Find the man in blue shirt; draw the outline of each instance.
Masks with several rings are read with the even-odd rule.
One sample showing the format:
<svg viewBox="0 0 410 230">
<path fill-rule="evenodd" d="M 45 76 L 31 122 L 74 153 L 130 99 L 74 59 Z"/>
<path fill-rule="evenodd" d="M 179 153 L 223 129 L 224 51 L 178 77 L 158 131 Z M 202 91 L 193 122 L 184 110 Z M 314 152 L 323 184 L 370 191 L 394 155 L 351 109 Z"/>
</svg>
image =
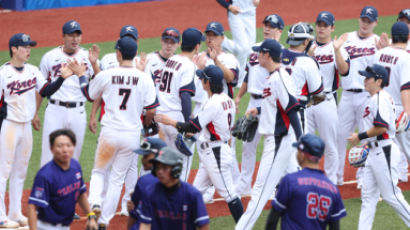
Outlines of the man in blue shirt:
<svg viewBox="0 0 410 230">
<path fill-rule="evenodd" d="M 71 130 L 63 129 L 52 132 L 49 137 L 50 147 L 54 159 L 42 167 L 38 172 L 35 178 L 29 201 L 28 210 L 29 226 L 31 230 L 42 229 L 68 229 L 73 220 L 77 201 L 80 206 L 88 216 L 87 228 L 91 230 L 97 229 L 96 216 L 91 210 L 88 201 L 86 191 L 86 185 L 84 184 L 82 172 L 80 165 L 76 160 L 72 159 L 76 142 L 75 134 Z"/>
<path fill-rule="evenodd" d="M 282 218 L 281 229 L 326 229 L 328 224 L 330 230 L 339 229 L 339 220 L 347 215 L 343 204 L 340 193 L 336 186 L 324 175 L 323 171 L 319 170 L 319 161 L 323 154 L 325 146 L 324 142 L 318 137 L 311 134 L 307 134 L 298 139 L 300 140 L 292 145 L 298 149 L 297 159 L 303 170 L 286 175 L 282 180 L 280 184 L 275 198 L 272 202 L 272 209 L 268 217 L 266 226 L 266 230 L 276 229 L 280 217 Z"/>
<path fill-rule="evenodd" d="M 137 210 L 141 221 L 140 229 L 143 230 L 151 229 L 156 230 L 179 229 L 192 230 L 196 229 L 203 230 L 207 230 L 209 226 L 209 218 L 201 193 L 191 185 L 180 180 L 179 177 L 181 173 L 183 160 L 181 153 L 174 149 L 169 147 L 164 147 L 159 152 L 157 156 L 152 160 L 154 165 L 153 170 L 153 174 L 157 177 L 159 181 L 148 188 L 142 194 L 142 204 L 138 206 Z"/>
</svg>

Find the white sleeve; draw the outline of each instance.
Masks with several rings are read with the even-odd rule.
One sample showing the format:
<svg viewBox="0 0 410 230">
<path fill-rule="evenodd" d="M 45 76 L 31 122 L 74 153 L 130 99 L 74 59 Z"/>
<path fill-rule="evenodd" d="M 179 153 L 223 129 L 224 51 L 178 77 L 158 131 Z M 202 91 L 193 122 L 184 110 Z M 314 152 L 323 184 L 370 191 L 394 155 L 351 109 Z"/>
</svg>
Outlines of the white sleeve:
<svg viewBox="0 0 410 230">
<path fill-rule="evenodd" d="M 193 81 L 195 74 L 195 65 L 190 63 L 184 70 L 182 74 L 181 72 L 181 77 L 179 86 L 178 90 L 179 90 L 183 87 L 189 84 Z"/>
<path fill-rule="evenodd" d="M 407 59 L 403 66 L 402 67 L 400 82 L 401 91 L 403 88 L 410 89 L 410 59 Z"/>
<path fill-rule="evenodd" d="M 305 65 L 305 73 L 307 77 L 306 80 L 308 85 L 309 93 L 313 93 L 319 89 L 322 85 L 322 77 L 319 69 L 316 62 L 311 59 L 309 62 L 309 64 Z"/>
<path fill-rule="evenodd" d="M 205 105 L 204 109 L 199 112 L 197 116 L 198 116 L 198 120 L 202 128 L 206 127 L 215 117 L 217 117 L 219 109 L 214 107 L 216 106 L 211 105 L 207 104 L 209 105 Z"/>
<path fill-rule="evenodd" d="M 40 70 L 44 79 L 48 79 L 49 77 L 50 72 L 48 68 L 48 64 L 47 57 L 48 55 L 47 54 L 43 56 L 40 63 Z"/>
<path fill-rule="evenodd" d="M 89 97 L 94 100 L 95 99 L 101 96 L 102 93 L 107 84 L 111 78 L 105 75 L 104 70 L 96 75 L 92 81 L 90 81 L 89 86 L 89 90 L 88 88 L 89 93 Z"/>
<path fill-rule="evenodd" d="M 150 76 L 146 76 L 146 79 L 144 79 L 146 83 L 145 87 L 144 88 L 146 92 L 145 95 L 144 103 L 144 107 L 150 106 L 155 104 L 153 103 L 155 103 L 157 99 L 156 90 L 154 84 L 155 83 L 151 80 Z"/>
<path fill-rule="evenodd" d="M 37 67 L 34 67 L 33 69 L 33 73 L 36 78 L 36 91 L 39 92 L 43 88 L 46 83 L 48 83 L 47 81 Z"/>
</svg>

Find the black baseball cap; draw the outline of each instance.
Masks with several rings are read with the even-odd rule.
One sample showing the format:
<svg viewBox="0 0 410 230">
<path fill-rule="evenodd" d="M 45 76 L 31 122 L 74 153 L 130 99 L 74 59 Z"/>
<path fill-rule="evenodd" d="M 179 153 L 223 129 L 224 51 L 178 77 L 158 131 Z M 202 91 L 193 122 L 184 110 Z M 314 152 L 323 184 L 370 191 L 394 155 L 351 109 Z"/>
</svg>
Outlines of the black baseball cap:
<svg viewBox="0 0 410 230">
<path fill-rule="evenodd" d="M 143 156 L 151 153 L 155 153 L 159 152 L 160 149 L 168 145 L 161 139 L 159 138 L 148 137 L 143 140 L 140 145 L 140 148 L 133 151 L 133 152 Z"/>
<path fill-rule="evenodd" d="M 125 25 L 127 26 L 123 26 L 120 32 L 120 38 L 124 37 L 125 36 L 130 36 L 136 40 L 138 40 L 138 35 L 139 37 L 138 31 L 136 27 L 132 25 Z"/>
<path fill-rule="evenodd" d="M 378 12 L 376 8 L 372 6 L 365 6 L 362 10 L 360 16 L 360 18 L 367 18 L 372 22 L 377 21 L 378 19 Z"/>
<path fill-rule="evenodd" d="M 374 77 L 376 80 L 381 78 L 384 86 L 387 82 L 388 78 L 388 73 L 385 67 L 382 66 L 377 64 L 373 64 L 372 66 L 367 66 L 365 70 L 358 71 L 360 75 L 364 76 L 366 78 L 370 78 Z"/>
<path fill-rule="evenodd" d="M 260 46 L 256 46 L 252 47 L 253 50 L 257 52 L 267 52 L 269 53 L 271 57 L 275 57 L 279 58 L 281 56 L 282 48 L 280 44 L 276 40 L 270 39 L 265 39 Z"/>
<path fill-rule="evenodd" d="M 328 25 L 334 25 L 335 19 L 334 15 L 330 12 L 326 11 L 323 11 L 319 13 L 316 20 L 316 23 L 321 22 L 323 22 Z"/>
<path fill-rule="evenodd" d="M 391 30 L 391 34 L 394 35 L 401 35 L 408 36 L 409 34 L 409 29 L 407 24 L 403 22 L 395 22 L 392 27 Z"/>
<path fill-rule="evenodd" d="M 325 143 L 318 137 L 314 135 L 310 134 L 307 134 L 300 137 L 298 142 L 293 143 L 292 146 L 295 147 L 303 152 L 319 158 L 321 158 L 324 152 L 325 147 Z"/>
<path fill-rule="evenodd" d="M 284 27 L 284 22 L 282 18 L 282 17 L 277 14 L 271 14 L 273 15 L 269 15 L 264 18 L 263 23 L 268 23 L 274 28 L 278 28 L 282 30 Z"/>
<path fill-rule="evenodd" d="M 123 56 L 131 57 L 136 55 L 138 46 L 137 45 L 136 40 L 128 36 L 127 36 L 120 38 L 117 42 L 115 48 L 119 50 Z"/>
<path fill-rule="evenodd" d="M 165 29 L 162 34 L 161 37 L 163 40 L 168 38 L 172 40 L 176 43 L 178 43 L 180 40 L 180 33 L 177 29 L 172 27 L 169 27 Z"/>
<path fill-rule="evenodd" d="M 208 32 L 212 31 L 213 32 L 219 36 L 225 35 L 224 34 L 224 28 L 221 23 L 214 21 L 215 22 L 210 22 L 207 26 L 205 32 L 205 33 Z"/>
<path fill-rule="evenodd" d="M 78 33 L 82 34 L 81 26 L 80 25 L 77 21 L 73 20 L 69 20 L 64 24 L 62 30 L 64 35 L 65 34 L 70 34 L 76 32 L 80 32 Z"/>
<path fill-rule="evenodd" d="M 218 66 L 214 65 L 209 65 L 202 70 L 198 70 L 196 71 L 196 75 L 201 79 L 206 79 L 210 81 L 210 83 L 215 84 L 223 84 L 223 72 Z"/>
<path fill-rule="evenodd" d="M 202 32 L 197 29 L 197 28 L 192 27 L 185 30 L 182 35 L 182 46 L 194 46 L 201 43 L 203 41 L 205 41 L 205 37 L 203 36 Z"/>
<path fill-rule="evenodd" d="M 31 39 L 29 35 L 21 33 L 17 33 L 12 36 L 9 41 L 9 48 L 13 47 L 22 46 L 29 46 L 33 47 L 37 45 L 37 42 L 32 40 Z"/>
</svg>

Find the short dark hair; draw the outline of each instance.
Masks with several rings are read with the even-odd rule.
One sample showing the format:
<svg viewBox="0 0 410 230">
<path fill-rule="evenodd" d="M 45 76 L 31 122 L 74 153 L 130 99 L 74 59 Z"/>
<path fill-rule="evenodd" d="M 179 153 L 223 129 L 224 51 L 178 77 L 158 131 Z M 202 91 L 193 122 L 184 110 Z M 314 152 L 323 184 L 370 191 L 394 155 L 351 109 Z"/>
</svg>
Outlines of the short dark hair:
<svg viewBox="0 0 410 230">
<path fill-rule="evenodd" d="M 268 53 L 270 58 L 276 63 L 280 63 L 281 62 L 281 58 L 279 57 L 272 57 L 269 52 L 267 52 L 259 51 L 262 53 Z"/>
<path fill-rule="evenodd" d="M 74 146 L 76 145 L 76 137 L 74 133 L 69 129 L 59 129 L 52 132 L 49 137 L 50 146 L 51 148 L 54 144 L 56 138 L 60 136 L 67 136 L 71 141 Z"/>
<path fill-rule="evenodd" d="M 196 45 L 193 46 L 189 45 L 181 45 L 181 51 L 187 52 L 191 52 L 195 49 Z"/>
<path fill-rule="evenodd" d="M 13 56 L 12 49 L 13 48 L 9 47 L 10 58 L 14 57 Z"/>
<path fill-rule="evenodd" d="M 395 43 L 407 43 L 408 39 L 408 36 L 404 35 L 392 35 L 392 41 L 393 45 Z"/>
<path fill-rule="evenodd" d="M 223 85 L 221 84 L 212 84 L 211 82 L 210 87 L 210 89 L 212 93 L 214 93 L 218 94 L 223 92 Z"/>
<path fill-rule="evenodd" d="M 125 54 L 120 51 L 121 55 L 123 60 L 133 60 L 136 55 L 133 55 Z"/>
</svg>

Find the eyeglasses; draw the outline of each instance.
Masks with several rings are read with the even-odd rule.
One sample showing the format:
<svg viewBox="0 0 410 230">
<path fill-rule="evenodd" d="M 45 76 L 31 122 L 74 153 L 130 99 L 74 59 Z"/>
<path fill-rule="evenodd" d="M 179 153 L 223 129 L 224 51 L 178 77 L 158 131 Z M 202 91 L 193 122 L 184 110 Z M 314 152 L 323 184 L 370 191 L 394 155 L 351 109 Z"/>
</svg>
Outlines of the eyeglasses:
<svg viewBox="0 0 410 230">
<path fill-rule="evenodd" d="M 165 31 L 162 35 L 162 37 L 169 36 L 179 39 L 179 34 L 174 30 L 169 30 Z"/>
</svg>

